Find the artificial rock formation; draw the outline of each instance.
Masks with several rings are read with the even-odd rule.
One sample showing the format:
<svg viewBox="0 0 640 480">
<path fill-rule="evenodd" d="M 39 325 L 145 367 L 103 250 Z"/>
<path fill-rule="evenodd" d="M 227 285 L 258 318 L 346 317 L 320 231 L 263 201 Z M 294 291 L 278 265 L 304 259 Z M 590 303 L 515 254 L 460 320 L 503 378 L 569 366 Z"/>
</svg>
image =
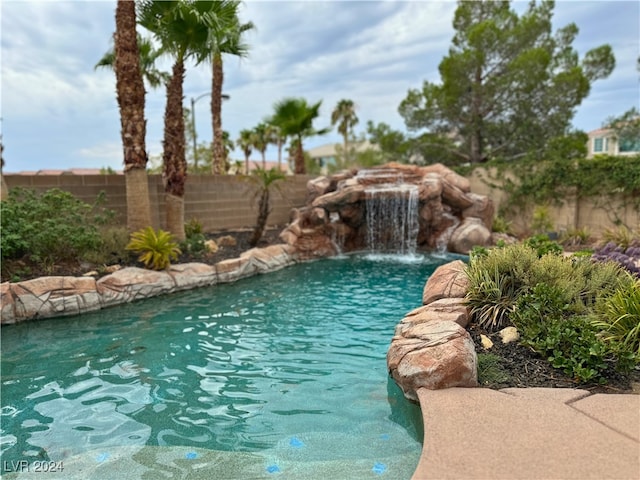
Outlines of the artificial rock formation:
<svg viewBox="0 0 640 480">
<path fill-rule="evenodd" d="M 250 276 L 275 271 L 297 262 L 292 247 L 283 244 L 260 248 L 254 248 L 243 253 L 240 257 L 219 262 L 214 265 L 195 263 L 173 265 L 165 271 L 156 271 L 133 267 L 124 268 L 116 271 L 97 280 L 90 277 L 46 277 L 15 283 L 7 282 L 0 284 L 0 320 L 2 325 L 15 323 L 28 320 L 73 315 L 93 311 L 112 306 L 193 288 L 231 282 Z"/>
<path fill-rule="evenodd" d="M 417 401 L 419 388 L 435 389 L 477 386 L 477 360 L 474 343 L 466 329 L 470 318 L 469 311 L 464 298 L 468 284 L 464 271 L 464 264 L 458 260 L 438 267 L 426 283 L 423 295 L 423 306 L 409 312 L 397 326 L 387 354 L 387 363 L 389 371 L 408 399 Z"/>
<path fill-rule="evenodd" d="M 391 163 L 380 167 L 342 172 L 331 176 L 321 176 L 308 182 L 308 200 L 306 206 L 293 211 L 291 222 L 281 234 L 281 239 L 295 248 L 296 252 L 304 258 L 322 257 L 348 251 L 372 250 L 371 241 L 381 242 L 385 250 L 410 253 L 414 250 L 445 250 L 466 254 L 475 245 L 486 245 L 490 243 L 494 209 L 492 199 L 471 192 L 468 180 L 440 164 L 423 167 Z M 410 239 L 409 251 L 397 244 L 403 241 L 393 238 L 398 232 L 415 237 Z M 414 218 L 406 220 L 398 218 L 405 209 L 414 209 Z M 392 201 L 392 209 L 378 212 L 378 204 Z M 403 207 L 402 203 L 409 203 L 410 207 Z"/>
</svg>

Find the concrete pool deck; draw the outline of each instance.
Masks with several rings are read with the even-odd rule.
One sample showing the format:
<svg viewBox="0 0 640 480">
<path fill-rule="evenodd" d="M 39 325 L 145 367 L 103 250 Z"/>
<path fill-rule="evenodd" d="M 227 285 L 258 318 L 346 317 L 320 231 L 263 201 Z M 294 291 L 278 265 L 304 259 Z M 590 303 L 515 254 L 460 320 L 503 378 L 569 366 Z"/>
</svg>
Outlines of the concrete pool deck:
<svg viewBox="0 0 640 480">
<path fill-rule="evenodd" d="M 592 394 L 585 390 L 553 388 L 510 388 L 497 391 L 483 388 L 455 388 L 436 390 L 421 388 L 418 392 L 424 425 L 424 441 L 422 455 L 412 479 L 581 479 L 640 479 L 640 394 Z"/>
</svg>

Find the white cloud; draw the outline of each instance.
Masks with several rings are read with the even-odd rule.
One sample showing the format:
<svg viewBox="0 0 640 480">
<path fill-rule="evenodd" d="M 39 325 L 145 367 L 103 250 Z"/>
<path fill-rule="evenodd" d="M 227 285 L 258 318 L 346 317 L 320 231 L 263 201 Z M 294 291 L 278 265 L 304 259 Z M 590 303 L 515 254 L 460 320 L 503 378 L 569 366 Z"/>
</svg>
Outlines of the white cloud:
<svg viewBox="0 0 640 480">
<path fill-rule="evenodd" d="M 366 120 L 389 123 L 394 129 L 403 129 L 403 122 L 396 109 L 410 88 L 420 88 L 424 80 L 439 82 L 438 64 L 447 52 L 453 35 L 452 20 L 456 4 L 450 1 L 372 2 L 301 1 L 289 2 L 249 0 L 242 6 L 242 19 L 254 21 L 257 29 L 246 36 L 251 47 L 248 59 L 225 58 L 225 92 L 232 96 L 223 106 L 223 126 L 235 138 L 242 128 L 250 128 L 272 113 L 274 103 L 286 96 L 302 96 L 310 102 L 323 101 L 318 127 L 328 126 L 332 108 L 342 98 L 352 99 L 358 107 L 359 124 L 355 130 L 365 130 Z M 115 95 L 115 79 L 110 71 L 94 71 L 93 66 L 109 47 L 114 28 L 115 0 L 97 1 L 2 1 L 1 33 L 2 37 L 2 110 L 5 151 L 11 170 L 77 166 L 109 161 L 110 154 L 120 162 L 119 116 Z M 581 28 L 575 45 L 582 55 L 589 49 L 607 42 L 612 44 L 619 64 L 610 78 L 595 83 L 590 98 L 579 108 L 574 124 L 584 130 L 598 127 L 603 119 L 638 104 L 638 73 L 635 69 L 638 50 L 640 4 L 633 2 L 562 1 L 556 3 L 555 28 L 573 21 Z M 165 100 L 164 89 L 148 92 L 146 99 L 147 149 L 153 156 L 161 152 Z M 211 90 L 210 66 L 188 67 L 184 88 L 186 106 L 191 98 Z M 205 142 L 211 139 L 211 120 L 206 97 L 196 106 L 198 137 Z M 340 139 L 334 131 L 328 136 L 308 140 L 307 147 Z M 171 60 L 164 58 L 160 67 L 170 71 Z M 516 2 L 516 9 L 526 9 L 525 2 Z"/>
</svg>

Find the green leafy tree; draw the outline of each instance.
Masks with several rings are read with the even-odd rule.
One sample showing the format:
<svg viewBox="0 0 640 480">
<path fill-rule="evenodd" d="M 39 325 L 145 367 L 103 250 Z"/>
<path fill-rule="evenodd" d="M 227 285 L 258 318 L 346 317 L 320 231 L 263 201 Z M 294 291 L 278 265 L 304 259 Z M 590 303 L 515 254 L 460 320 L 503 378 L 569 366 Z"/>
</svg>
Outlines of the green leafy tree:
<svg viewBox="0 0 640 480">
<path fill-rule="evenodd" d="M 409 140 L 404 133 L 393 129 L 387 124 L 383 122 L 375 124 L 371 121 L 367 121 L 367 134 L 371 143 L 378 145 L 383 162 L 396 161 L 405 163 L 409 161 L 410 152 L 410 144 Z"/>
<path fill-rule="evenodd" d="M 279 127 L 281 134 L 292 139 L 292 145 L 294 145 L 294 173 L 299 174 L 305 174 L 306 170 L 303 143 L 303 139 L 316 135 L 326 134 L 328 129 L 315 130 L 313 126 L 313 122 L 319 115 L 319 110 L 322 102 L 320 101 L 310 106 L 304 98 L 285 98 L 274 105 L 275 112 L 271 120 L 273 124 Z"/>
<path fill-rule="evenodd" d="M 124 168 L 126 183 L 127 213 L 127 228 L 132 231 L 152 224 L 146 165 L 148 160 L 145 141 L 146 131 L 146 121 L 144 115 L 145 93 L 140 64 L 140 56 L 137 43 L 135 3 L 124 0 L 118 0 L 116 8 L 116 30 L 114 36 L 114 67 L 116 79 L 116 90 L 121 122 L 121 135 L 123 146 Z"/>
<path fill-rule="evenodd" d="M 457 141 L 452 145 L 442 145 L 464 161 L 475 163 L 499 156 L 509 159 L 533 151 L 542 152 L 548 140 L 566 132 L 577 107 L 588 94 L 592 83 L 609 75 L 616 64 L 610 45 L 604 45 L 588 51 L 582 60 L 572 45 L 578 33 L 578 27 L 572 23 L 552 33 L 553 1 L 531 2 L 521 17 L 510 8 L 510 3 L 505 1 L 459 1 L 453 22 L 455 32 L 449 52 L 439 65 L 442 84 L 425 81 L 421 90 L 411 89 L 398 108 L 408 128 L 415 131 L 424 129 L 433 134 L 454 136 Z"/>
<path fill-rule="evenodd" d="M 266 161 L 265 154 L 269 144 L 277 142 L 277 136 L 276 127 L 264 122 L 260 122 L 253 130 L 254 147 L 261 153 L 262 161 L 262 168 L 266 170 Z"/>
<path fill-rule="evenodd" d="M 255 198 L 258 198 L 258 214 L 254 230 L 249 242 L 250 246 L 255 247 L 262 237 L 271 209 L 270 198 L 271 190 L 277 183 L 285 178 L 285 174 L 281 171 L 275 168 L 268 170 L 261 168 L 256 168 L 250 178 L 257 187 Z"/>
<path fill-rule="evenodd" d="M 333 126 L 337 125 L 337 130 L 343 137 L 343 151 L 344 161 L 347 163 L 350 156 L 349 145 L 349 138 L 353 136 L 353 128 L 359 121 L 355 111 L 356 110 L 353 100 L 343 99 L 338 102 L 331 115 L 331 122 Z"/>
</svg>

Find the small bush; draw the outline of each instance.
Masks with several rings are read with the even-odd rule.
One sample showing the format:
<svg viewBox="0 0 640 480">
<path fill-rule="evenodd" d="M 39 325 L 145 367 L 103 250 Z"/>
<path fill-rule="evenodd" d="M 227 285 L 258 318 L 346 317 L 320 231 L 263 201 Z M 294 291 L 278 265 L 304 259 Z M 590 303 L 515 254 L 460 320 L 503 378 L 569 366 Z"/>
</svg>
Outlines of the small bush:
<svg viewBox="0 0 640 480">
<path fill-rule="evenodd" d="M 597 309 L 599 317 L 591 323 L 602 332 L 601 338 L 610 344 L 619 357 L 625 357 L 630 359 L 635 363 L 640 362 L 640 280 L 635 280 L 617 289 L 614 294 L 600 302 Z"/>
<path fill-rule="evenodd" d="M 527 238 L 523 243 L 535 250 L 539 258 L 548 254 L 561 254 L 563 250 L 562 246 L 557 242 L 549 239 L 548 235 L 544 234 L 540 234 Z"/>
<path fill-rule="evenodd" d="M 181 252 L 176 242 L 174 242 L 171 234 L 162 230 L 155 231 L 151 226 L 133 233 L 130 241 L 126 248 L 140 254 L 138 260 L 144 263 L 147 268 L 151 268 L 155 270 L 160 270 L 168 268 L 171 260 L 177 260 L 178 256 Z"/>
<path fill-rule="evenodd" d="M 553 231 L 553 225 L 550 214 L 548 206 L 536 206 L 533 213 L 531 227 L 532 231 L 536 234 L 541 234 L 547 232 Z"/>
<path fill-rule="evenodd" d="M 185 224 L 185 240 L 180 245 L 181 251 L 194 255 L 201 255 L 207 252 L 208 249 L 205 243 L 206 239 L 205 235 L 203 233 L 203 225 L 196 219 L 192 219 Z"/>
<path fill-rule="evenodd" d="M 496 330 L 510 324 L 509 316 L 514 310 L 516 300 L 526 285 L 525 281 L 526 275 L 537 260 L 537 256 L 532 249 L 524 245 L 513 245 L 498 249 L 492 249 L 482 255 L 472 256 L 466 268 L 466 273 L 470 283 L 466 298 L 471 310 L 471 315 L 480 326 L 489 330 Z"/>
<path fill-rule="evenodd" d="M 571 228 L 562 234 L 560 241 L 562 245 L 569 247 L 574 247 L 586 244 L 590 240 L 590 235 L 589 231 L 585 228 Z"/>
<path fill-rule="evenodd" d="M 493 222 L 492 231 L 498 233 L 511 234 L 512 223 L 499 215 L 494 218 Z"/>
<path fill-rule="evenodd" d="M 82 202 L 68 192 L 57 189 L 51 189 L 39 195 L 33 190 L 14 187 L 9 193 L 9 198 L 2 203 L 0 247 L 2 260 L 15 260 L 25 258 L 30 261 L 46 265 L 52 265 L 59 262 L 74 262 L 85 259 L 90 253 L 100 248 L 102 242 L 99 227 L 108 223 L 113 217 L 113 212 L 101 208 L 100 204 L 105 200 L 101 195 L 93 205 Z"/>
<path fill-rule="evenodd" d="M 640 232 L 634 232 L 625 226 L 620 226 L 616 228 L 606 228 L 603 234 L 603 243 L 607 244 L 607 243 L 611 242 L 625 250 L 634 242 L 640 242 Z"/>
</svg>

